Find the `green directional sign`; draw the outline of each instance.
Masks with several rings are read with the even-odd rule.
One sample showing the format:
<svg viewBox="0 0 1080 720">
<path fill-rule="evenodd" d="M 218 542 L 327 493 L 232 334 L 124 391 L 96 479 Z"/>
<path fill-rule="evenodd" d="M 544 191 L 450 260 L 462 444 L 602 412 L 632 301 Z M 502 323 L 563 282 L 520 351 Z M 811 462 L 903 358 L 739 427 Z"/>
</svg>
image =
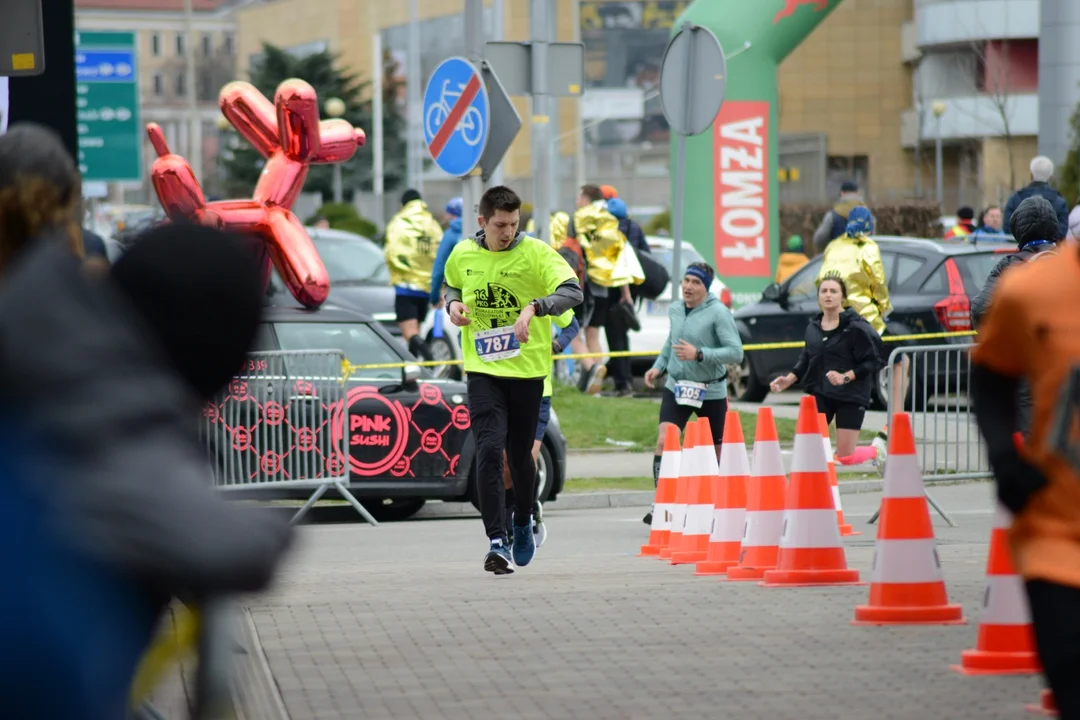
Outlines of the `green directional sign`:
<svg viewBox="0 0 1080 720">
<path fill-rule="evenodd" d="M 78 31 L 76 35 L 76 94 L 79 165 L 84 181 L 141 181 L 143 175 L 142 140 L 143 136 L 139 112 L 136 36 L 130 32 L 92 32 Z"/>
</svg>

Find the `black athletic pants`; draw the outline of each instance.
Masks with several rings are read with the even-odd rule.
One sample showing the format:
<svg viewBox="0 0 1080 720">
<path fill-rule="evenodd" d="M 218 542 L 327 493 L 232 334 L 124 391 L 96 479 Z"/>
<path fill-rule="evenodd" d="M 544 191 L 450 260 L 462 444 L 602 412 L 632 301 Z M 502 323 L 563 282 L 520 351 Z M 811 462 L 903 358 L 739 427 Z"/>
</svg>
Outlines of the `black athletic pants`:
<svg viewBox="0 0 1080 720">
<path fill-rule="evenodd" d="M 1061 720 L 1080 720 L 1080 588 L 1072 587 L 1039 580 L 1033 580 L 1026 583 L 1033 623 L 1037 649 L 1047 682 L 1053 692 Z"/>
<path fill-rule="evenodd" d="M 538 423 L 544 383 L 543 378 L 531 379 L 505 378 L 469 372 L 467 381 L 472 428 L 476 446 L 477 488 L 481 513 L 489 539 L 505 537 L 505 495 L 502 454 L 505 448 L 516 502 L 515 519 L 519 525 L 530 521 L 534 510 L 536 490 L 536 466 L 532 458 L 532 447 Z"/>
</svg>

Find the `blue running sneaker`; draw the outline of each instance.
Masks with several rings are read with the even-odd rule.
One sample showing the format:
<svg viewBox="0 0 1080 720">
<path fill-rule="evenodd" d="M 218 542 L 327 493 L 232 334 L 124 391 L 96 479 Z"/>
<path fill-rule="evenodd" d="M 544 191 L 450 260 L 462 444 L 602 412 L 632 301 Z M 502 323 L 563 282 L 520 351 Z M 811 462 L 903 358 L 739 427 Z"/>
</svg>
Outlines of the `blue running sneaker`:
<svg viewBox="0 0 1080 720">
<path fill-rule="evenodd" d="M 535 551 L 535 545 L 533 531 L 533 523 L 530 517 L 524 526 L 514 526 L 513 558 L 515 565 L 523 567 L 527 565 L 533 558 Z"/>
<path fill-rule="evenodd" d="M 501 575 L 510 574 L 514 572 L 510 555 L 501 538 L 496 538 L 491 541 L 489 551 L 485 557 L 484 568 L 487 572 L 491 572 L 497 575 Z"/>
</svg>

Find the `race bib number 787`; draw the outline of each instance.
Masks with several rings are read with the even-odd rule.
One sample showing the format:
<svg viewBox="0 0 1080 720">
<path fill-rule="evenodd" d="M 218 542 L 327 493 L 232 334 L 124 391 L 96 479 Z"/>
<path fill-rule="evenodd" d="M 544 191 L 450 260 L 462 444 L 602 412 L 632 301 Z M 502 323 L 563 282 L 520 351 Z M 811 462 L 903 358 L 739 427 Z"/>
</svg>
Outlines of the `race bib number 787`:
<svg viewBox="0 0 1080 720">
<path fill-rule="evenodd" d="M 519 342 L 512 326 L 496 328 L 475 332 L 473 336 L 476 353 L 480 360 L 487 362 L 511 358 L 520 355 L 521 350 Z"/>
</svg>

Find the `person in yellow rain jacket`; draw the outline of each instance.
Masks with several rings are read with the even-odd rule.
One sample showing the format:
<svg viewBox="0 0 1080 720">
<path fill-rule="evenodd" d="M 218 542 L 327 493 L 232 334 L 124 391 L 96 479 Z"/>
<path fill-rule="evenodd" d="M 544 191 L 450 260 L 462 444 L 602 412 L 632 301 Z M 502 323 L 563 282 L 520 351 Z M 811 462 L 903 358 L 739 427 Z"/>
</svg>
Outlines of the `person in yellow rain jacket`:
<svg viewBox="0 0 1080 720">
<path fill-rule="evenodd" d="M 782 283 L 810 260 L 803 251 L 803 241 L 799 235 L 792 235 L 787 242 L 787 250 L 779 255 L 775 283 Z"/>
<path fill-rule="evenodd" d="M 644 283 L 644 273 L 634 251 L 619 228 L 618 220 L 608 210 L 607 201 L 601 188 L 595 185 L 585 185 L 580 190 L 576 210 L 567 233 L 567 239 L 576 241 L 580 245 L 586 264 L 586 293 L 593 298 L 593 310 L 585 325 L 585 343 L 590 353 L 602 353 L 600 342 L 600 330 L 614 313 L 619 313 L 623 322 L 629 322 L 630 329 L 637 329 L 629 285 Z M 579 388 L 583 392 L 594 394 L 600 391 L 606 373 L 606 366 L 592 359 L 585 359 Z M 612 288 L 620 290 L 618 306 L 612 306 L 609 292 Z"/>
<path fill-rule="evenodd" d="M 565 241 L 570 218 L 569 214 L 564 211 L 556 211 L 551 214 L 547 230 L 547 237 L 537 239 L 544 239 L 556 250 L 560 249 Z M 525 233 L 538 238 L 535 219 L 530 217 L 524 230 Z"/>
<path fill-rule="evenodd" d="M 431 356 L 419 334 L 420 326 L 426 318 L 429 309 L 433 268 L 443 233 L 441 225 L 433 216 L 417 191 L 409 188 L 402 195 L 402 208 L 389 222 L 386 227 L 384 252 L 392 284 L 396 290 L 395 304 L 396 318 L 409 351 L 416 357 L 431 361 Z"/>
<path fill-rule="evenodd" d="M 884 267 L 878 245 L 871 237 L 873 219 L 869 209 L 860 206 L 851 209 L 845 234 L 833 240 L 826 246 L 817 280 L 818 284 L 827 276 L 839 276 L 844 282 L 847 289 L 847 306 L 856 310 L 881 337 L 887 334 L 886 318 L 892 310 Z M 907 389 L 907 358 L 901 354 L 894 376 L 902 379 L 891 388 L 894 409 L 902 412 L 904 399 Z M 878 450 L 878 471 L 884 473 L 888 430 L 886 425 L 871 444 Z M 883 365 L 887 358 L 880 358 Z"/>
</svg>

